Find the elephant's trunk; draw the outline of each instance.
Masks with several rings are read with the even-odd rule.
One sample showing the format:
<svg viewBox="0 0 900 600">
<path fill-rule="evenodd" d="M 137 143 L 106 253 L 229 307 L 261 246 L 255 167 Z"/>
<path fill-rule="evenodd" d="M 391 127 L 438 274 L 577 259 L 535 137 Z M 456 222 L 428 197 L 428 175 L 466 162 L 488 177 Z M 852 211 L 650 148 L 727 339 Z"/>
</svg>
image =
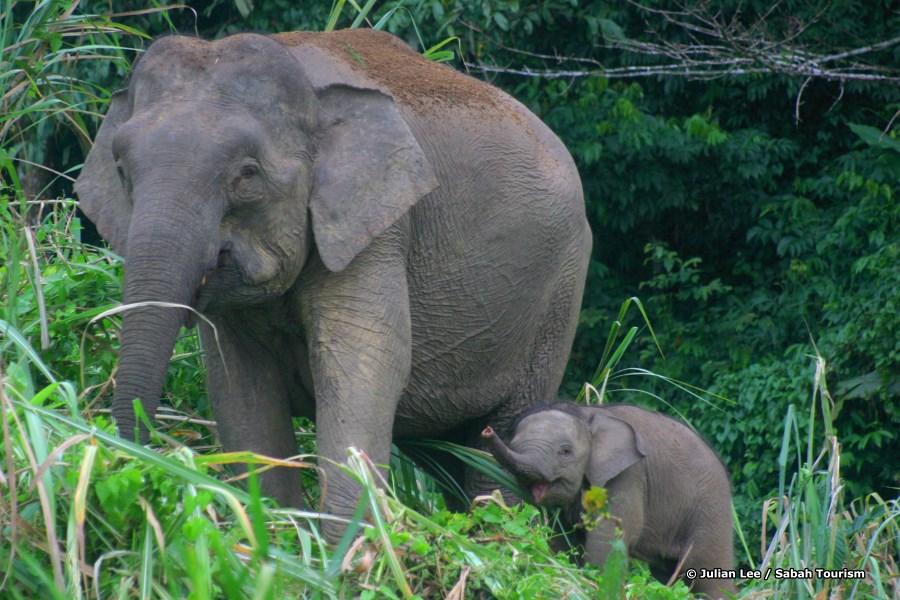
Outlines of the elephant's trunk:
<svg viewBox="0 0 900 600">
<path fill-rule="evenodd" d="M 510 450 L 492 428 L 488 425 L 480 435 L 490 443 L 493 455 L 502 466 L 518 479 L 525 482 L 531 482 L 546 481 L 546 477 L 534 462 L 524 455 Z"/>
<path fill-rule="evenodd" d="M 187 229 L 196 225 L 196 218 L 184 214 L 184 202 L 156 202 L 136 195 L 135 212 L 129 234 L 125 271 L 124 305 L 151 301 L 189 305 L 210 265 L 210 248 L 216 247 L 209 232 Z M 121 346 L 112 411 L 120 435 L 132 441 L 137 434 L 142 443 L 146 443 L 148 436 L 146 428 L 138 426 L 133 406 L 134 399 L 139 398 L 147 415 L 152 418 L 159 404 L 169 362 L 181 325 L 185 323 L 188 311 L 183 308 L 145 306 L 126 310 L 122 319 Z"/>
</svg>

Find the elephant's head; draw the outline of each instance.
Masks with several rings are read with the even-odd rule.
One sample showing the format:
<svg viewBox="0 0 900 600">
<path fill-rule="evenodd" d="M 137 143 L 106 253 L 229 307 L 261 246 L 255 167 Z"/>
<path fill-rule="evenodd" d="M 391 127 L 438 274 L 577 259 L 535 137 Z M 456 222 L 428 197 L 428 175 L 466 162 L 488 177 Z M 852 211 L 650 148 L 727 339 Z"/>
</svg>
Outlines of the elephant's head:
<svg viewBox="0 0 900 600">
<path fill-rule="evenodd" d="M 519 421 L 508 447 L 489 426 L 481 435 L 487 439 L 498 462 L 513 474 L 521 484 L 529 490 L 535 503 L 543 506 L 567 508 L 577 503 L 586 485 L 605 486 L 608 481 L 642 458 L 644 454 L 641 441 L 629 424 L 606 413 L 603 409 L 582 407 L 569 403 L 558 403 L 542 406 L 528 413 Z"/>
<path fill-rule="evenodd" d="M 246 34 L 211 43 L 177 35 L 156 41 L 137 65 L 127 90 L 116 93 L 76 185 L 82 208 L 117 252 L 126 258 L 124 303 L 155 301 L 183 304 L 214 314 L 230 307 L 256 304 L 280 295 L 294 284 L 308 259 L 316 253 L 328 270 L 340 271 L 377 236 L 437 185 L 434 173 L 391 96 L 362 80 L 336 80 L 308 72 L 324 65 L 303 65 L 289 48 L 265 36 Z M 151 416 L 155 412 L 177 331 L 187 318 L 187 310 L 148 306 L 125 312 L 113 413 L 122 434 L 131 437 L 136 429 L 131 400 L 140 397 Z"/>
</svg>

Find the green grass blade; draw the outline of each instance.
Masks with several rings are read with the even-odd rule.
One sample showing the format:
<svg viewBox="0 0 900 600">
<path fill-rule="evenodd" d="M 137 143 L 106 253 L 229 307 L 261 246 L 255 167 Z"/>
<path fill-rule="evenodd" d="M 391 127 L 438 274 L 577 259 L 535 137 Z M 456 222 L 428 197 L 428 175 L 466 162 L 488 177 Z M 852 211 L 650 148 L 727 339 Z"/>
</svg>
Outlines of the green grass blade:
<svg viewBox="0 0 900 600">
<path fill-rule="evenodd" d="M 141 558 L 141 568 L 139 577 L 140 589 L 139 591 L 141 600 L 149 600 L 152 596 L 153 567 L 154 563 L 153 540 L 153 531 L 149 518 L 145 522 Z"/>
<path fill-rule="evenodd" d="M 27 411 L 43 418 L 52 423 L 62 424 L 73 430 L 91 435 L 106 445 L 116 449 L 121 450 L 138 459 L 164 469 L 173 475 L 193 485 L 205 485 L 221 493 L 232 494 L 241 501 L 245 503 L 249 501 L 249 495 L 242 490 L 225 484 L 210 476 L 199 473 L 180 463 L 149 448 L 144 447 L 100 430 L 95 427 L 67 417 L 56 412 L 35 406 L 13 402 L 17 405 L 24 407 Z"/>
<path fill-rule="evenodd" d="M 10 344 L 15 344 L 28 358 L 31 363 L 36 366 L 47 379 L 52 382 L 56 382 L 55 378 L 48 368 L 43 362 L 38 354 L 23 335 L 7 321 L 0 319 L 0 332 L 10 340 L 4 344 L 0 344 L 0 352 L 6 351 Z"/>
<path fill-rule="evenodd" d="M 355 29 L 359 27 L 366 18 L 369 13 L 374 6 L 377 0 L 368 0 L 364 6 L 360 9 L 354 4 L 358 11 L 358 13 L 356 17 L 351 24 L 350 28 Z"/>
<path fill-rule="evenodd" d="M 340 16 L 346 1 L 347 0 L 337 0 L 337 1 L 330 14 L 327 22 L 323 30 L 324 32 L 334 31 L 337 21 Z"/>
</svg>

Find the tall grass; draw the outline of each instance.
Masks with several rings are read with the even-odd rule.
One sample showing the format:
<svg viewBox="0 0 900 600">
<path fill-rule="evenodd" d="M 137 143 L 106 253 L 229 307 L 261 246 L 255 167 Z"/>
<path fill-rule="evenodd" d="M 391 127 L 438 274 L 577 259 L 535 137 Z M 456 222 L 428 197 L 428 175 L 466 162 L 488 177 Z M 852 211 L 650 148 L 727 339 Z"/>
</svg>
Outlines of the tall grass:
<svg viewBox="0 0 900 600">
<path fill-rule="evenodd" d="M 130 62 L 131 46 L 146 35 L 116 20 L 117 15 L 98 17 L 76 13 L 78 2 L 0 0 L 0 162 L 11 157 L 15 162 L 16 170 L 6 170 L 7 182 L 18 185 L 17 171 L 28 175 L 23 183 L 29 194 L 41 193 L 50 179 L 49 174 L 62 175 L 46 167 L 46 141 L 58 128 L 69 130 L 86 146 L 90 145 L 91 116 L 99 114 L 109 94 L 98 82 L 106 81 L 111 65 L 122 75 Z M 164 11 L 157 7 L 146 12 Z"/>
<path fill-rule="evenodd" d="M 805 418 L 791 405 L 785 416 L 782 447 L 779 459 L 779 484 L 778 495 L 764 503 L 760 570 L 773 578 L 760 587 L 785 597 L 800 598 L 899 598 L 900 591 L 900 497 L 887 501 L 875 494 L 846 503 L 840 471 L 841 446 L 834 430 L 832 416 L 833 402 L 826 386 L 826 361 L 817 354 L 813 390 L 807 419 L 806 440 L 799 437 L 799 419 Z M 816 575 L 816 568 L 839 572 L 843 578 L 829 578 Z M 772 575 L 776 569 L 787 569 L 789 577 L 779 578 Z"/>
<path fill-rule="evenodd" d="M 347 469 L 363 488 L 361 507 L 369 516 L 355 515 L 346 540 L 335 549 L 326 546 L 318 530 L 321 514 L 275 508 L 262 497 L 252 477 L 247 491 L 209 475 L 212 468 L 235 457 L 221 454 L 202 455 L 174 442 L 157 452 L 115 437 L 110 429 L 81 419 L 72 384 L 54 382 L 39 389 L 27 363 L 41 372 L 50 371 L 24 337 L 7 326 L 5 332 L 22 358 L 0 373 L 0 414 L 5 463 L 0 470 L 2 529 L 6 543 L 0 549 L 0 564 L 8 565 L 0 594 L 11 598 L 154 597 L 277 598 L 291 596 L 423 597 L 461 595 L 468 588 L 514 598 L 523 584 L 575 598 L 589 598 L 598 584 L 550 552 L 536 509 L 507 508 L 499 498 L 485 498 L 471 517 L 441 511 L 425 514 L 403 504 L 362 453 L 350 451 Z M 298 460 L 297 468 L 311 468 Z"/>
<path fill-rule="evenodd" d="M 14 189 L 0 201 L 2 320 L 0 324 L 0 490 L 0 533 L 7 543 L 0 545 L 0 596 L 15 598 L 183 597 L 274 598 L 286 596 L 437 597 L 485 594 L 500 597 L 595 597 L 611 589 L 651 597 L 686 597 L 686 588 L 665 589 L 643 572 L 573 567 L 568 558 L 549 552 L 547 519 L 531 506 L 507 507 L 499 497 L 480 498 L 468 515 L 444 511 L 427 477 L 409 463 L 397 462 L 398 478 L 384 483 L 363 453 L 351 452 L 347 469 L 363 488 L 363 503 L 341 545 L 328 547 L 319 533 L 320 514 L 277 508 L 261 496 L 253 480 L 241 487 L 223 480 L 222 466 L 237 459 L 266 464 L 264 457 L 230 455 L 187 447 L 168 436 L 162 449 L 151 450 L 117 438 L 104 412 L 87 411 L 84 387 L 59 376 L 79 374 L 81 368 L 57 344 L 79 347 L 67 340 L 69 328 L 82 328 L 99 311 L 66 306 L 67 299 L 88 303 L 92 298 L 59 293 L 54 269 L 62 268 L 81 288 L 115 295 L 111 281 L 118 275 L 107 254 L 74 242 L 69 205 L 55 203 L 39 227 L 27 234 Z M 779 498 L 766 504 L 766 545 L 754 565 L 761 569 L 790 568 L 863 569 L 867 576 L 861 580 L 782 579 L 743 582 L 744 594 L 783 597 L 894 597 L 897 593 L 898 505 L 874 495 L 845 504 L 839 469 L 840 447 L 828 423 L 831 411 L 820 358 L 811 405 L 804 417 L 813 425 L 806 440 L 797 435 L 800 413 L 792 408 L 785 417 Z M 113 329 L 86 340 L 87 363 L 98 360 L 111 368 L 102 350 L 115 342 Z M 476 453 L 431 442 L 428 449 L 442 448 L 473 460 L 491 461 Z M 44 317 L 51 344 L 47 352 L 36 347 Z M 615 340 L 605 366 L 612 366 L 621 342 Z M 293 461 L 299 472 L 315 472 L 310 462 Z M 45 288 L 44 310 L 40 310 L 36 288 Z M 34 238 L 34 253 L 29 249 L 28 234 Z"/>
</svg>

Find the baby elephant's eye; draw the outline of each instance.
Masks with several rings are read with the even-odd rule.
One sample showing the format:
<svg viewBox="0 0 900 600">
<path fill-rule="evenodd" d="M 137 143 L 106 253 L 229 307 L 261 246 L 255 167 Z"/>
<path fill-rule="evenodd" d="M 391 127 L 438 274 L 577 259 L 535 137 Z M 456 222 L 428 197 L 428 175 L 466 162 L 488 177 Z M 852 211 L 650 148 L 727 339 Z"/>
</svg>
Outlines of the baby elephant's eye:
<svg viewBox="0 0 900 600">
<path fill-rule="evenodd" d="M 258 172 L 258 167 L 252 164 L 242 165 L 240 172 L 240 177 L 247 179 L 254 177 Z"/>
<path fill-rule="evenodd" d="M 572 448 L 568 446 L 564 446 L 560 448 L 559 453 L 562 456 L 570 456 L 572 453 Z"/>
</svg>

